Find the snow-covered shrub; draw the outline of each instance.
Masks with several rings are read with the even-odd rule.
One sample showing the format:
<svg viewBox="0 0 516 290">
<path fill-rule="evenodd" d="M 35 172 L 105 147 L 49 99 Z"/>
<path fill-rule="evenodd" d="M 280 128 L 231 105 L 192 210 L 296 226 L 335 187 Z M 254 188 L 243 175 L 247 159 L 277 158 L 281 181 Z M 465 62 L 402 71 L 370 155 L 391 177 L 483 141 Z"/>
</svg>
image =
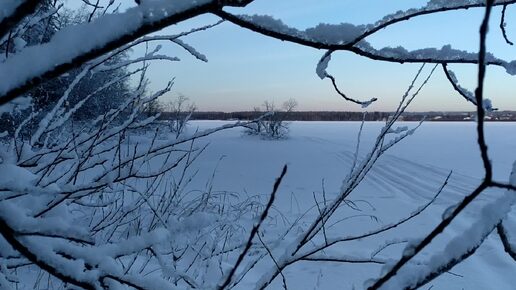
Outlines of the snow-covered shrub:
<svg viewBox="0 0 516 290">
<path fill-rule="evenodd" d="M 185 131 L 193 113 L 195 112 L 196 108 L 195 104 L 190 102 L 188 97 L 181 94 L 174 99 L 170 101 L 163 104 L 161 109 L 162 111 L 162 117 L 164 117 L 171 132 L 175 134 L 177 139 Z"/>
<path fill-rule="evenodd" d="M 0 134 L 0 288 L 16 287 L 41 289 L 77 287 L 87 289 L 111 288 L 120 285 L 142 288 L 164 289 L 163 285 L 196 285 L 210 282 L 205 275 L 214 275 L 208 270 L 221 263 L 220 257 L 243 241 L 243 234 L 256 214 L 259 203 L 254 199 L 244 199 L 231 193 L 213 192 L 210 188 L 193 190 L 189 185 L 197 172 L 192 166 L 206 146 L 195 146 L 194 140 L 222 129 L 241 125 L 235 124 L 180 138 L 158 138 L 163 132 L 149 130 L 148 126 L 157 120 L 159 111 L 149 115 L 147 109 L 172 88 L 172 81 L 163 90 L 147 94 L 146 61 L 156 58 L 165 59 L 169 57 L 157 55 L 158 48 L 139 58 L 128 60 L 123 55 L 133 44 L 119 48 L 32 88 L 27 93 L 28 97 L 21 97 L 0 107 L 12 122 L 1 122 L 8 132 Z M 37 18 L 41 10 L 19 25 L 39 19 L 44 24 L 48 18 Z M 157 266 L 163 272 L 155 277 L 146 278 Z M 127 65 L 143 62 L 143 67 L 128 71 Z M 139 76 L 137 84 L 129 90 L 127 84 L 135 76 Z M 11 49 L 9 57 L 15 57 L 19 51 Z M 69 24 L 61 23 L 59 29 L 65 29 Z M 219 244 L 221 238 L 229 239 L 227 243 Z M 29 43 L 37 48 L 39 43 Z"/>
<path fill-rule="evenodd" d="M 197 287 L 210 282 L 217 269 L 223 262 L 222 255 L 226 256 L 243 242 L 245 234 L 261 205 L 255 198 L 245 199 L 241 196 L 230 193 L 213 191 L 211 186 L 194 190 L 189 185 L 196 173 L 195 162 L 207 146 L 197 146 L 194 140 L 222 129 L 239 126 L 235 124 L 180 138 L 158 139 L 159 131 L 132 134 L 156 120 L 157 116 L 143 117 L 146 105 L 169 91 L 172 87 L 170 82 L 166 88 L 147 96 L 143 86 L 131 93 L 118 108 L 98 116 L 91 124 L 70 126 L 73 114 L 81 107 L 66 108 L 62 105 L 68 96 L 65 93 L 49 113 L 44 112 L 34 134 L 28 135 L 20 134 L 24 123 L 17 128 L 14 136 L 1 145 L 0 168 L 0 226 L 2 233 L 0 252 L 0 262 L 9 266 L 0 270 L 1 286 L 12 285 L 45 289 L 50 282 L 56 289 L 71 285 L 85 289 L 105 288 L 109 285 L 128 285 L 138 288 L 160 288 L 172 285 Z M 122 123 L 115 122 L 121 114 L 127 114 Z M 147 276 L 157 268 L 161 270 L 161 274 Z M 9 269 L 16 269 L 15 274 Z"/>
<path fill-rule="evenodd" d="M 248 135 L 257 135 L 265 139 L 283 139 L 288 138 L 289 132 L 289 122 L 285 121 L 289 113 L 293 111 L 298 104 L 295 99 L 289 99 L 283 103 L 282 109 L 278 109 L 273 102 L 265 101 L 263 105 L 264 111 L 263 117 L 255 123 L 248 126 L 244 132 Z M 255 108 L 254 112 L 260 112 L 260 108 Z"/>
</svg>

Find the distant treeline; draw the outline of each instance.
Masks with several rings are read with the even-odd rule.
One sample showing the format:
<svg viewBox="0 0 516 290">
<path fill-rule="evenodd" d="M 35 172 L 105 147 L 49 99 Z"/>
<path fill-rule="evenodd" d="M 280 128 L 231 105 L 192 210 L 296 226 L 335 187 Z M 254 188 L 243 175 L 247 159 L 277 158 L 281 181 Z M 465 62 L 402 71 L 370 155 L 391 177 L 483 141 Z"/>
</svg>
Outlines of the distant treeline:
<svg viewBox="0 0 516 290">
<path fill-rule="evenodd" d="M 364 117 L 364 112 L 321 111 L 296 111 L 294 112 L 276 112 L 288 121 L 361 121 Z M 407 112 L 400 119 L 406 121 L 421 121 L 424 117 L 428 121 L 464 121 L 473 120 L 475 116 L 475 112 Z M 192 120 L 251 120 L 259 117 L 264 112 L 246 111 L 239 112 L 194 112 L 191 117 Z M 495 111 L 488 114 L 486 118 L 489 121 L 516 121 L 516 112 L 512 111 Z M 369 112 L 365 115 L 365 121 L 385 121 L 393 114 L 390 112 Z M 171 113 L 167 112 L 162 112 L 161 119 L 170 119 Z"/>
</svg>

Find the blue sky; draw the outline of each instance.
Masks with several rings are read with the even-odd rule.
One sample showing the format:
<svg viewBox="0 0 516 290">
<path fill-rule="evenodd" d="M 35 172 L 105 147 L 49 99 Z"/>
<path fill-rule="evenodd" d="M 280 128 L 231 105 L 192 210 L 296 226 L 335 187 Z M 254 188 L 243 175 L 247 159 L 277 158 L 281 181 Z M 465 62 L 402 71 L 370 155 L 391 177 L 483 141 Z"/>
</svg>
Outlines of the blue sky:
<svg viewBox="0 0 516 290">
<path fill-rule="evenodd" d="M 208 57 L 208 63 L 200 62 L 172 44 L 164 42 L 162 53 L 180 57 L 182 62 L 154 62 L 149 75 L 152 89 L 160 89 L 170 78 L 175 77 L 175 85 L 172 92 L 164 98 L 172 98 L 178 94 L 184 94 L 196 103 L 200 110 L 234 111 L 239 110 L 249 110 L 267 100 L 271 100 L 279 104 L 289 98 L 295 98 L 299 104 L 298 110 L 362 110 L 359 106 L 344 101 L 333 91 L 329 80 L 320 80 L 315 73 L 315 67 L 323 51 L 269 38 L 228 23 L 223 23 L 215 28 L 186 37 L 183 39 Z M 392 12 L 421 6 L 427 1 L 402 0 L 390 1 L 368 0 L 357 1 L 337 0 L 257 0 L 244 9 L 231 9 L 232 12 L 246 14 L 267 14 L 283 20 L 286 24 L 301 29 L 313 26 L 321 22 L 330 23 L 348 22 L 355 24 L 365 24 L 373 22 Z M 373 61 L 347 52 L 338 52 L 333 55 L 328 71 L 336 77 L 342 90 L 353 97 L 361 99 L 380 98 L 368 110 L 390 111 L 395 107 L 419 66 L 412 64 L 397 64 Z M 408 49 L 439 47 L 450 43 L 454 48 L 476 51 L 478 44 L 478 27 L 483 15 L 483 9 L 470 9 L 417 18 L 388 28 L 367 39 L 376 48 L 401 45 Z M 439 67 L 427 86 L 411 107 L 411 111 L 470 110 L 475 108 L 456 95 Z M 486 96 L 492 99 L 494 106 L 501 109 L 516 110 L 516 101 L 513 95 L 516 90 L 516 76 L 507 75 L 503 69 L 492 66 L 487 73 Z M 509 60 L 516 59 L 516 47 L 505 44 L 498 27 L 501 8 L 496 8 L 493 13 L 487 49 L 496 56 Z M 476 67 L 472 65 L 455 65 L 451 67 L 456 73 L 461 85 L 474 90 L 476 83 Z M 158 34 L 179 32 L 193 27 L 216 22 L 218 17 L 206 15 L 166 29 Z M 506 20 L 509 37 L 516 41 L 516 8 L 508 7 Z M 134 53 L 142 53 L 143 49 L 135 49 Z"/>
</svg>

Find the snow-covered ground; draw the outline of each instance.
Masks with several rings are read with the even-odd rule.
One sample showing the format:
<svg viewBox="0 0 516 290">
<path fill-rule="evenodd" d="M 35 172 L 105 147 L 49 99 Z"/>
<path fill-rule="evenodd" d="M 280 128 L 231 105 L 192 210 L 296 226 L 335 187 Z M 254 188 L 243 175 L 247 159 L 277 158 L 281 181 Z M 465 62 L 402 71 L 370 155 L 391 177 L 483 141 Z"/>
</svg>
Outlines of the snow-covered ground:
<svg viewBox="0 0 516 290">
<path fill-rule="evenodd" d="M 91 204 L 96 205 L 93 193 L 85 204 L 61 206 L 42 219 L 43 229 L 55 230 L 113 228 L 113 232 L 100 230 L 95 235 L 95 246 L 82 246 L 71 243 L 66 244 L 79 258 L 70 260 L 58 257 L 62 269 L 73 269 L 81 273 L 89 273 L 81 261 L 102 266 L 102 271 L 117 273 L 116 261 L 131 262 L 135 274 L 144 284 L 155 278 L 158 282 L 169 278 L 170 262 L 190 280 L 208 290 L 221 283 L 233 267 L 270 195 L 275 181 L 285 164 L 289 166 L 273 205 L 233 278 L 232 289 L 253 289 L 276 269 L 275 262 L 285 267 L 282 274 L 289 289 L 364 289 L 368 281 L 379 277 L 385 268 L 397 260 L 408 244 L 426 235 L 466 195 L 481 182 L 482 168 L 476 143 L 474 123 L 425 123 L 413 134 L 382 155 L 365 178 L 335 211 L 323 228 L 295 252 L 296 246 L 324 205 L 332 203 L 342 188 L 350 188 L 349 172 L 354 162 L 360 122 L 292 122 L 290 128 L 290 138 L 282 140 L 267 140 L 245 134 L 243 128 L 231 128 L 171 148 L 167 154 L 151 155 L 147 148 L 162 148 L 193 136 L 204 135 L 200 131 L 232 123 L 227 121 L 193 121 L 181 139 L 166 132 L 156 135 L 149 128 L 133 131 L 122 140 L 117 136 L 96 147 L 104 150 L 92 159 L 94 166 L 79 175 L 77 186 L 91 186 L 92 179 L 118 159 L 128 158 L 134 162 L 100 180 L 108 180 L 103 192 L 109 198 L 119 197 L 106 211 L 85 208 Z M 496 233 L 492 233 L 473 256 L 420 289 L 513 289 L 516 284 L 516 263 L 506 254 Z M 437 258 L 450 258 L 463 250 L 496 214 L 491 213 L 479 223 L 479 216 L 484 216 L 484 206 L 503 196 L 507 206 L 514 203 L 503 189 L 487 189 L 428 247 L 402 268 L 399 277 L 410 279 L 430 268 Z M 487 123 L 486 128 L 490 157 L 493 162 L 496 180 L 506 182 L 516 155 L 516 123 Z M 41 204 L 46 208 L 48 195 L 29 195 L 1 201 L 0 215 L 21 232 L 34 221 L 21 213 Z M 8 188 L 26 184 L 35 177 L 29 169 L 10 164 L 7 157 L 0 174 L 0 184 Z M 367 122 L 360 137 L 359 164 L 383 126 L 382 122 Z M 429 203 L 443 185 L 447 176 L 451 176 L 440 195 L 420 214 L 408 221 L 379 234 L 332 243 L 332 240 L 359 236 L 397 223 Z M 132 254 L 144 239 L 143 249 L 152 247 L 165 258 L 150 261 L 145 254 L 115 258 L 120 249 Z M 16 273 L 25 286 L 18 289 L 33 289 L 38 275 L 35 267 L 26 267 Z M 128 226 L 120 230 L 103 214 L 110 211 L 121 216 L 120 221 L 127 215 Z M 31 237 L 33 245 L 47 245 L 59 249 L 63 244 L 50 237 Z M 151 235 L 142 237 L 133 233 L 135 224 L 154 226 Z M 505 225 L 510 236 L 516 233 L 516 210 L 512 210 Z M 135 171 L 140 177 L 125 183 L 112 181 Z M 152 178 L 162 164 L 174 164 L 171 171 Z M 267 289 L 282 289 L 282 279 L 278 276 Z M 169 154 L 183 155 L 185 150 L 191 153 L 178 164 Z M 417 123 L 403 122 L 393 128 L 415 127 Z M 10 257 L 10 248 L 0 245 L 0 254 Z M 52 183 L 48 189 L 71 188 L 64 184 Z M 495 212 L 505 213 L 503 203 L 496 203 Z M 65 164 L 58 168 L 56 175 L 68 172 Z M 190 289 L 188 283 L 179 282 L 176 287 Z M 63 225 L 56 224 L 51 218 L 59 218 Z M 130 159 L 143 152 L 145 158 Z M 101 193 L 99 207 L 106 203 Z M 109 146 L 114 142 L 121 142 L 119 147 Z M 26 156 L 39 152 L 26 150 Z M 382 289 L 401 289 L 391 285 Z M 68 139 L 66 133 L 58 138 Z"/>
<path fill-rule="evenodd" d="M 405 240 L 420 237 L 439 222 L 444 211 L 468 193 L 480 182 L 482 167 L 477 149 L 474 123 L 439 123 L 424 123 L 413 135 L 404 140 L 381 158 L 366 178 L 350 197 L 361 211 L 344 208 L 338 212 L 338 217 L 330 222 L 333 232 L 343 236 L 362 233 L 399 220 L 432 198 L 449 173 L 453 171 L 450 181 L 435 203 L 418 218 L 383 235 L 343 244 L 329 250 L 329 254 L 384 258 L 397 258 L 405 243 L 394 244 L 376 254 L 377 249 L 389 241 L 401 242 Z M 201 141 L 211 143 L 196 164 L 201 170 L 198 180 L 206 180 L 215 170 L 214 189 L 252 195 L 259 194 L 266 198 L 270 193 L 274 182 L 284 164 L 288 164 L 288 172 L 281 185 L 269 225 L 270 230 L 283 228 L 310 208 L 313 216 L 314 196 L 321 197 L 323 181 L 325 191 L 329 198 L 337 192 L 351 165 L 360 122 L 293 122 L 288 140 L 263 140 L 256 137 L 242 135 L 242 129 L 227 130 L 209 136 Z M 473 256 L 447 273 L 422 288 L 425 289 L 467 289 L 513 289 L 516 284 L 516 265 L 504 251 L 498 237 L 493 233 Z M 306 261 L 290 267 L 284 272 L 289 289 L 349 289 L 353 286 L 362 290 L 364 281 L 379 276 L 383 265 L 367 264 L 348 264 Z M 512 164 L 516 157 L 516 123 L 487 123 L 487 138 L 496 180 L 507 182 Z M 430 249 L 417 256 L 418 260 L 423 260 L 431 252 L 442 251 L 446 241 L 459 234 L 478 214 L 478 207 L 484 202 L 500 194 L 502 190 L 488 190 L 443 234 L 431 245 Z M 365 123 L 361 146 L 362 152 L 366 151 L 383 124 L 379 122 Z M 191 123 L 189 130 L 211 128 L 228 122 L 216 121 L 196 121 Z M 251 273 L 256 277 L 269 266 L 264 262 Z M 270 245 L 273 254 L 281 254 L 281 245 Z M 281 279 L 276 279 L 272 288 L 281 288 Z M 510 215 L 511 220 L 516 220 L 516 209 Z M 252 279 L 244 287 L 252 287 Z M 415 122 L 402 125 L 415 126 Z"/>
</svg>

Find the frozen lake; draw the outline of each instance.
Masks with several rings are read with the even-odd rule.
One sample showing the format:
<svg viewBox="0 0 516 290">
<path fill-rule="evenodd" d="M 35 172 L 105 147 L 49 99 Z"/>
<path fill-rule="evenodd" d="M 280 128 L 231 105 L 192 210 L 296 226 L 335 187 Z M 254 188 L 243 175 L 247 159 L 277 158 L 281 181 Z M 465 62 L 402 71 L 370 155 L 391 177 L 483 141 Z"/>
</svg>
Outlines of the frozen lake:
<svg viewBox="0 0 516 290">
<path fill-rule="evenodd" d="M 209 150 L 211 155 L 220 151 L 220 155 L 225 155 L 229 158 L 240 158 L 243 164 L 252 164 L 256 162 L 254 158 L 261 160 L 268 155 L 273 158 L 267 162 L 271 166 L 271 162 L 277 165 L 284 163 L 292 163 L 292 169 L 305 166 L 307 162 L 320 162 L 331 167 L 343 163 L 329 155 L 337 156 L 344 151 L 353 151 L 356 145 L 357 134 L 360 126 L 360 122 L 292 122 L 289 140 L 262 140 L 242 135 L 242 129 L 232 129 L 207 137 L 211 144 Z M 472 122 L 426 122 L 416 132 L 391 149 L 387 154 L 423 165 L 427 165 L 444 170 L 452 170 L 463 175 L 480 178 L 483 174 L 483 170 L 476 140 L 476 125 Z M 516 158 L 516 123 L 493 122 L 486 124 L 486 136 L 489 152 L 493 164 L 495 180 L 506 181 L 512 167 L 512 163 Z M 383 125 L 383 122 L 367 122 L 364 126 L 364 131 L 362 135 L 362 149 L 366 150 L 372 142 Z M 205 129 L 228 123 L 225 121 L 193 121 L 190 130 L 194 128 Z M 417 126 L 412 122 L 401 122 L 402 126 Z M 314 166 L 306 166 L 307 171 Z M 321 158 L 312 158 L 317 154 Z M 230 152 L 223 152 L 228 148 Z"/>
<path fill-rule="evenodd" d="M 408 214 L 433 196 L 449 172 L 453 171 L 451 180 L 433 206 L 419 219 L 378 238 L 347 244 L 337 248 L 337 252 L 368 255 L 386 240 L 420 237 L 439 221 L 443 212 L 471 191 L 480 181 L 482 169 L 475 133 L 475 124 L 470 122 L 429 122 L 423 124 L 417 131 L 382 156 L 367 177 L 351 195 L 351 199 L 366 201 L 372 207 L 363 207 L 361 214 L 376 216 L 379 224 L 388 224 Z M 276 208 L 287 218 L 293 218 L 313 206 L 313 193 L 321 193 L 323 179 L 325 189 L 330 196 L 338 190 L 352 162 L 360 122 L 293 122 L 288 140 L 263 140 L 254 136 L 244 136 L 241 129 L 233 129 L 214 134 L 202 141 L 211 143 L 198 164 L 207 176 L 216 168 L 215 189 L 243 193 L 268 195 L 275 179 L 284 163 L 289 165 L 289 169 L 280 190 Z M 497 235 L 492 234 L 475 255 L 426 286 L 434 285 L 434 289 L 510 289 L 516 282 L 516 267 L 504 252 Z M 374 265 L 347 265 L 324 263 L 318 265 L 302 263 L 290 268 L 285 275 L 291 289 L 331 289 L 338 286 L 348 290 L 354 285 L 361 289 L 364 281 L 378 276 L 381 267 Z M 493 162 L 495 180 L 507 181 L 513 162 L 516 158 L 516 123 L 486 123 L 486 133 L 490 156 Z M 433 251 L 440 251 L 448 239 L 458 235 L 476 217 L 480 206 L 501 191 L 490 190 L 485 193 L 453 223 L 451 228 L 438 238 L 419 258 L 423 259 Z M 367 217 L 357 217 L 339 224 L 345 234 L 362 232 L 366 229 L 376 228 L 378 224 Z M 379 122 L 367 122 L 362 136 L 361 153 L 366 152 L 383 124 Z M 194 121 L 190 128 L 206 129 L 226 123 L 222 121 Z M 395 245 L 384 253 L 396 257 L 404 247 Z M 345 219 L 357 213 L 343 211 L 339 216 Z M 399 126 L 415 127 L 416 123 L 403 122 Z M 274 288 L 281 288 L 281 284 L 277 281 Z M 511 220 L 516 216 L 513 211 Z"/>
</svg>

